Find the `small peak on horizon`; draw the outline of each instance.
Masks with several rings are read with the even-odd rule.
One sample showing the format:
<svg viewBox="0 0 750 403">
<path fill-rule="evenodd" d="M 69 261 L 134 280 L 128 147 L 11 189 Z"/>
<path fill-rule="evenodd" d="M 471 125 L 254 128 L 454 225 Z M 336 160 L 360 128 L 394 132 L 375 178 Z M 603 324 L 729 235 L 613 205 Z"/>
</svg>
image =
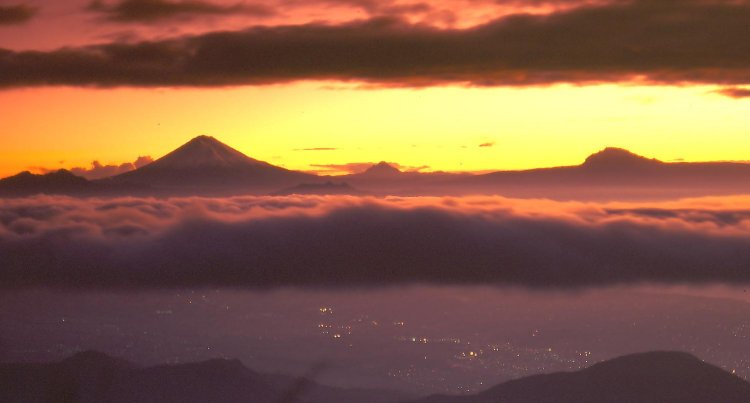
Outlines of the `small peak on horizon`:
<svg viewBox="0 0 750 403">
<path fill-rule="evenodd" d="M 8 177 L 11 178 L 67 178 L 84 179 L 84 178 L 75 174 L 67 169 L 62 168 L 60 169 L 38 173 L 30 172 L 32 171 L 26 170 L 22 171 L 15 175 Z"/>
<path fill-rule="evenodd" d="M 663 163 L 659 160 L 645 157 L 634 153 L 626 149 L 618 147 L 605 147 L 605 148 L 587 157 L 583 164 L 586 167 L 603 168 L 607 169 L 651 165 Z"/>
<path fill-rule="evenodd" d="M 384 176 L 385 175 L 395 175 L 403 173 L 399 169 L 385 161 L 382 161 L 373 165 L 364 171 L 363 174 L 372 175 Z"/>
</svg>

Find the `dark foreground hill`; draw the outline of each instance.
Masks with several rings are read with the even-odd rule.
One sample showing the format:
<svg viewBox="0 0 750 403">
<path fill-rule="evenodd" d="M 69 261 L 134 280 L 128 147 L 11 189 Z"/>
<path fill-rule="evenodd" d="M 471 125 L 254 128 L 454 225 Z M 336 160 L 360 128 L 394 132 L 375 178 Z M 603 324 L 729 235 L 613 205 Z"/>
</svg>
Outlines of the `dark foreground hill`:
<svg viewBox="0 0 750 403">
<path fill-rule="evenodd" d="M 651 352 L 620 357 L 594 365 L 581 371 L 532 376 L 507 382 L 475 395 L 461 396 L 445 396 L 437 395 L 418 400 L 412 403 L 641 403 L 750 403 L 750 383 L 685 353 L 673 352 Z"/>
<path fill-rule="evenodd" d="M 142 368 L 97 352 L 83 352 L 59 362 L 42 364 L 0 364 L 0 402 L 9 403 L 213 403 L 346 403 L 354 402 L 369 403 L 388 403 L 406 400 L 408 395 L 390 391 L 358 389 L 344 389 L 319 385 L 307 379 L 257 373 L 243 366 L 240 361 L 219 359 L 187 364 L 158 366 Z"/>
<path fill-rule="evenodd" d="M 34 174 L 28 171 L 22 172 L 16 175 L 0 179 L 0 196 L 20 196 L 39 193 L 83 195 L 98 191 L 99 187 L 86 179 L 77 176 L 66 170 L 60 170 L 44 174 Z"/>
<path fill-rule="evenodd" d="M 40 194 L 55 195 L 64 195 L 80 197 L 97 196 L 144 196 L 153 194 L 155 190 L 147 186 L 127 183 L 123 184 L 117 184 L 106 182 L 91 181 L 76 175 L 67 170 L 63 169 L 43 174 L 36 174 L 26 171 L 10 177 L 0 179 L 0 197 L 22 197 Z"/>
<path fill-rule="evenodd" d="M 245 367 L 237 360 L 216 359 L 197 363 L 157 366 L 144 368 L 95 352 L 83 352 L 59 362 L 40 364 L 0 364 L 0 401 L 7 403 L 56 402 L 76 402 L 209 403 L 214 402 L 293 403 L 384 403 L 408 401 L 409 397 L 399 392 L 367 389 L 344 389 L 320 385 L 308 379 L 258 373 Z M 750 403 L 750 383 L 685 353 L 673 352 L 651 352 L 625 356 L 600 363 L 576 372 L 537 375 L 507 382 L 475 395 L 453 396 L 435 395 L 416 400 L 410 403 L 726 403 Z"/>
</svg>

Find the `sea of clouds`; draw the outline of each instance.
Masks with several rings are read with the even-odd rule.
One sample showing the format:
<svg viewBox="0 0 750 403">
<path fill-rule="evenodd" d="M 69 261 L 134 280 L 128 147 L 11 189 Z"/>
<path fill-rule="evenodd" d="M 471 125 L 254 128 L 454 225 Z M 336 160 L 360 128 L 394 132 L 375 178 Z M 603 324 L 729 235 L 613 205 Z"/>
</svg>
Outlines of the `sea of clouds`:
<svg viewBox="0 0 750 403">
<path fill-rule="evenodd" d="M 411 283 L 446 284 L 507 284 L 534 287 L 572 288 L 625 283 L 746 283 L 750 281 L 750 197 L 705 198 L 653 203 L 591 203 L 509 199 L 500 197 L 382 198 L 335 196 L 196 198 L 144 198 L 80 199 L 53 195 L 18 199 L 0 199 L 0 286 L 121 287 L 224 286 L 236 287 L 321 286 L 366 286 Z"/>
</svg>

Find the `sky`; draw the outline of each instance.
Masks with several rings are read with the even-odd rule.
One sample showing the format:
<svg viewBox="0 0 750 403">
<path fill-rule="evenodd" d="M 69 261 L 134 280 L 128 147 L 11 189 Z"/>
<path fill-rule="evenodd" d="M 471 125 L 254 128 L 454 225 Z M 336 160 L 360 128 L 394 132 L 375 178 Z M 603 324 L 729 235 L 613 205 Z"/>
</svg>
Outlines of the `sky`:
<svg viewBox="0 0 750 403">
<path fill-rule="evenodd" d="M 102 1 L 0 0 L 0 103 L 4 111 L 0 124 L 0 177 L 23 171 L 91 167 L 93 163 L 116 167 L 161 156 L 197 135 L 209 134 L 252 157 L 292 169 L 320 172 L 321 166 L 389 161 L 409 170 L 480 171 L 572 165 L 604 147 L 614 146 L 666 161 L 748 160 L 750 149 L 746 128 L 750 126 L 750 53 L 745 39 L 750 33 L 750 1 L 738 0 L 604 0 L 538 0 L 528 1 L 450 0 L 424 1 L 318 0 L 223 1 L 217 0 L 114 0 Z"/>
</svg>

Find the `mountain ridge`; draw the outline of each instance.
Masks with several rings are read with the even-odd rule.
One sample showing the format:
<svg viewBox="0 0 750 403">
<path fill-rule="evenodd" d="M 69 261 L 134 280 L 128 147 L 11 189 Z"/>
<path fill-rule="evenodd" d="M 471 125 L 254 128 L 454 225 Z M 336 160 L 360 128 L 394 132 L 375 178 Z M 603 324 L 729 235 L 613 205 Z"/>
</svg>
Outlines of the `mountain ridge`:
<svg viewBox="0 0 750 403">
<path fill-rule="evenodd" d="M 243 403 L 251 401 L 257 403 L 297 402 L 302 403 L 394 403 L 412 398 L 410 394 L 378 389 L 346 389 L 318 384 L 309 379 L 280 375 L 260 373 L 245 367 L 239 360 L 218 358 L 183 364 L 167 364 L 143 367 L 94 351 L 85 351 L 57 362 L 47 363 L 0 363 L 0 402 L 52 402 L 167 403 Z"/>
<path fill-rule="evenodd" d="M 0 180 L 0 196 L 21 197 L 37 194 L 59 194 L 75 196 L 232 196 L 236 195 L 331 194 L 421 196 L 497 195 L 524 198 L 548 198 L 562 200 L 649 200 L 690 197 L 750 194 L 750 163 L 734 162 L 666 162 L 642 156 L 621 148 L 607 147 L 590 155 L 579 165 L 512 171 L 498 171 L 480 174 L 435 172 L 402 172 L 392 164 L 382 161 L 359 173 L 332 177 L 291 170 L 252 158 L 210 136 L 204 135 L 194 138 L 159 159 L 137 169 L 111 177 L 89 181 L 64 170 L 41 175 L 25 172 Z M 347 182 L 354 190 L 326 185 L 330 181 Z"/>
<path fill-rule="evenodd" d="M 309 379 L 261 373 L 248 369 L 240 361 L 220 358 L 184 364 L 168 364 L 143 367 L 97 352 L 87 351 L 54 363 L 0 364 L 0 401 L 11 402 L 46 401 L 44 396 L 81 402 L 144 402 L 182 403 L 243 402 L 267 403 L 278 402 L 336 403 L 352 402 L 375 403 L 595 403 L 747 403 L 750 399 L 750 383 L 684 352 L 659 351 L 631 354 L 600 362 L 578 371 L 535 375 L 505 382 L 473 395 L 435 395 L 414 399 L 400 392 L 371 389 L 345 389 L 320 385 Z"/>
<path fill-rule="evenodd" d="M 457 396 L 435 395 L 416 400 L 410 403 L 628 403 L 714 403 L 718 401 L 725 403 L 745 403 L 750 401 L 750 383 L 743 380 L 717 367 L 706 363 L 687 353 L 671 351 L 652 352 L 632 354 L 598 363 L 578 371 L 536 375 L 506 382 L 474 395 Z"/>
<path fill-rule="evenodd" d="M 622 148 L 614 147 L 608 147 L 588 156 L 580 166 L 590 169 L 610 170 L 617 169 L 635 169 L 645 167 L 649 167 L 658 166 L 665 163 L 659 160 L 647 158 Z"/>
</svg>

